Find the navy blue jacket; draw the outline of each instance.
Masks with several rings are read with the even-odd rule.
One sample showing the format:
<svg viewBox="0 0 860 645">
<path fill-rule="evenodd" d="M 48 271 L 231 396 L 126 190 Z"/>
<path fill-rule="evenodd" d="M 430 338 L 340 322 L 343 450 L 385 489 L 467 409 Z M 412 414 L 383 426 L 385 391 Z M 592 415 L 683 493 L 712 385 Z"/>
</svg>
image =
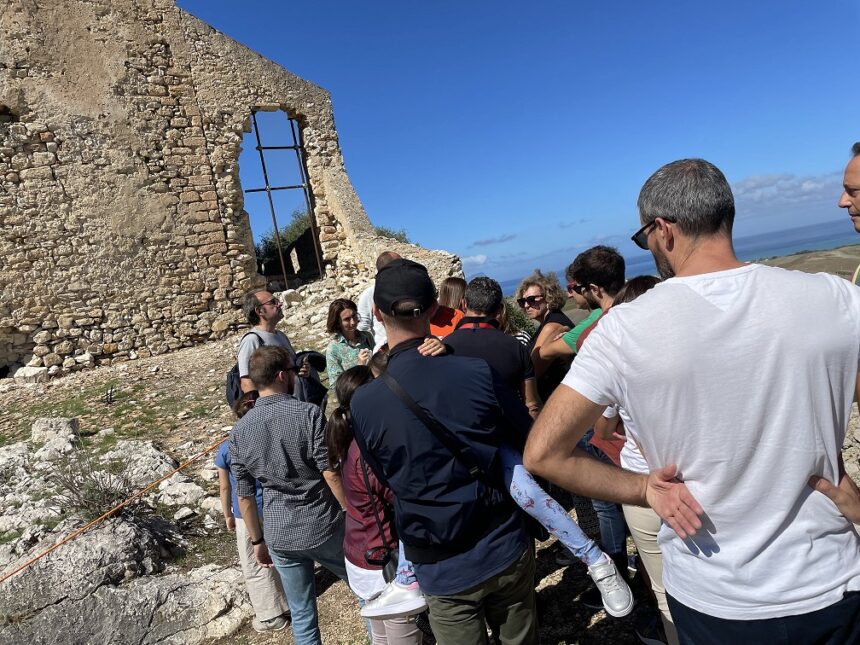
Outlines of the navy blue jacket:
<svg viewBox="0 0 860 645">
<path fill-rule="evenodd" d="M 418 547 L 422 550 L 439 546 L 441 551 L 464 552 L 477 545 L 490 529 L 513 534 L 513 542 L 522 543 L 524 531 L 522 518 L 505 488 L 497 449 L 504 442 L 521 451 L 532 420 L 518 397 L 483 360 L 457 356 L 423 357 L 416 350 L 422 338 L 400 344 L 392 349 L 387 370 L 422 408 L 426 410 L 468 446 L 491 480 L 491 485 L 475 480 L 466 469 L 379 378 L 362 387 L 354 395 L 350 406 L 355 434 L 367 462 L 382 483 L 394 492 L 397 529 L 411 559 L 421 562 L 410 547 Z"/>
</svg>

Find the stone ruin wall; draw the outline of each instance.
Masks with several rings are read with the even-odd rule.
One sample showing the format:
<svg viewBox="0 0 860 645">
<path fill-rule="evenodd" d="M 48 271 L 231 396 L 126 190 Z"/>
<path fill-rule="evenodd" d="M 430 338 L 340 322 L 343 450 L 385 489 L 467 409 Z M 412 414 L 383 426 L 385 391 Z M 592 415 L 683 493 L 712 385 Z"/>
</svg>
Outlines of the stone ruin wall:
<svg viewBox="0 0 860 645">
<path fill-rule="evenodd" d="M 300 124 L 326 276 L 289 294 L 288 324 L 315 324 L 332 297 L 356 297 L 373 276 L 375 255 L 388 248 L 427 264 L 436 280 L 462 272 L 458 258 L 377 237 L 345 171 L 328 92 L 265 59 L 164 0 L 8 0 L 0 18 L 0 369 L 24 362 L 34 376 L 59 374 L 85 367 L 152 355 L 222 336 L 244 323 L 236 305 L 245 290 L 259 285 L 251 233 L 238 176 L 238 160 L 243 134 L 249 131 L 251 109 L 284 110 Z"/>
</svg>

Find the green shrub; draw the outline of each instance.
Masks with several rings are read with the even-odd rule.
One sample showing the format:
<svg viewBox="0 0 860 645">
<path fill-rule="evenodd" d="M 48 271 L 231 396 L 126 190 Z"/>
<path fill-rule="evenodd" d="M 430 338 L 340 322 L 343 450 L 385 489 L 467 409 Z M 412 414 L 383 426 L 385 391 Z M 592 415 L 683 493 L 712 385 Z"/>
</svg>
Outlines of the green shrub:
<svg viewBox="0 0 860 645">
<path fill-rule="evenodd" d="M 285 254 L 287 247 L 299 238 L 310 226 L 310 220 L 307 212 L 302 209 L 295 209 L 292 214 L 290 223 L 279 229 L 281 247 Z M 275 266 L 280 266 L 277 243 L 274 232 L 271 228 L 261 238 L 255 246 L 256 255 L 259 263 Z"/>
<path fill-rule="evenodd" d="M 389 238 L 396 240 L 403 243 L 412 243 L 408 236 L 407 231 L 403 228 L 396 230 L 383 226 L 375 226 L 374 228 L 377 236 Z"/>
</svg>

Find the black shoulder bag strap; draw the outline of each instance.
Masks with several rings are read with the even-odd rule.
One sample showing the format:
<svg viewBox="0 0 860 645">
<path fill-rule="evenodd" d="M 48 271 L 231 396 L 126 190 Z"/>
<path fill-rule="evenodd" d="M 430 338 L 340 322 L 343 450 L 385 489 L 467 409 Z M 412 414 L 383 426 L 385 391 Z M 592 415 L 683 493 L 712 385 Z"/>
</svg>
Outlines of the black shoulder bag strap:
<svg viewBox="0 0 860 645">
<path fill-rule="evenodd" d="M 240 345 L 248 335 L 252 335 L 256 336 L 259 340 L 261 344 L 261 346 L 265 346 L 265 342 L 264 340 L 260 335 L 253 331 L 248 331 L 250 332 L 245 333 L 240 340 Z"/>
<path fill-rule="evenodd" d="M 414 400 L 386 370 L 382 372 L 380 376 L 384 383 L 413 413 L 460 463 L 466 467 L 472 477 L 492 487 L 485 471 L 477 462 L 469 447 L 465 445 L 451 433 L 448 429 L 419 406 Z"/>
</svg>

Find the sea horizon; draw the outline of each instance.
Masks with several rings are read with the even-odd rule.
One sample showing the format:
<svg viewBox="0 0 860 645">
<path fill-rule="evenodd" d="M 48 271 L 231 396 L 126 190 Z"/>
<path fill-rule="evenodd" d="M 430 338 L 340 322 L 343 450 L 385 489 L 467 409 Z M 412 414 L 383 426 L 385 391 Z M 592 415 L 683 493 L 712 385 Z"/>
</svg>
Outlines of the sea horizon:
<svg viewBox="0 0 860 645">
<path fill-rule="evenodd" d="M 806 252 L 823 251 L 841 247 L 860 244 L 860 238 L 849 221 L 843 218 L 835 221 L 819 223 L 773 232 L 742 237 L 734 240 L 735 251 L 739 259 L 746 261 L 763 260 Z M 651 254 L 635 252 L 630 254 L 622 253 L 626 263 L 626 275 L 627 279 L 640 275 L 657 275 L 657 270 Z M 528 273 L 519 278 L 499 281 L 505 296 L 513 295 L 520 282 Z M 564 272 L 566 267 L 556 269 L 549 269 L 558 275 L 563 285 L 566 280 Z"/>
</svg>

